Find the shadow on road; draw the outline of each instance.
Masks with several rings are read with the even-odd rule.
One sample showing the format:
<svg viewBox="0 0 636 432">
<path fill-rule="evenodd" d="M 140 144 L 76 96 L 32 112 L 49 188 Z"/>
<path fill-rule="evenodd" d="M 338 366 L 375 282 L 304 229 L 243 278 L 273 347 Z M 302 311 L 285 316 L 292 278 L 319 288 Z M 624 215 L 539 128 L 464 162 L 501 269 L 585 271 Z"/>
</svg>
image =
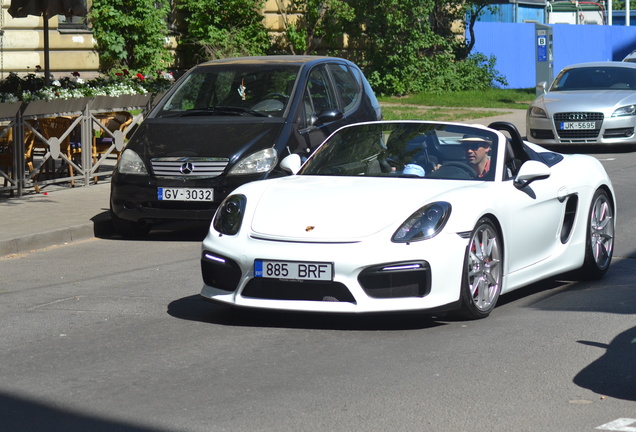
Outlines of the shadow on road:
<svg viewBox="0 0 636 432">
<path fill-rule="evenodd" d="M 571 283 L 536 302 L 530 306 L 538 309 L 559 312 L 596 312 L 605 314 L 636 315 L 636 289 L 634 289 L 633 276 L 636 271 L 636 260 L 632 259 L 614 260 L 604 279 L 597 281 Z M 572 379 L 575 384 L 601 395 L 627 400 L 636 401 L 636 326 L 626 331 L 617 328 L 618 333 L 608 345 L 606 341 L 579 340 L 575 342 L 589 346 L 601 356 L 582 370 Z"/>
<path fill-rule="evenodd" d="M 148 235 L 137 239 L 132 239 L 124 238 L 115 231 L 112 224 L 109 211 L 105 211 L 94 216 L 91 220 L 94 226 L 94 232 L 95 236 L 102 239 L 122 241 L 159 241 L 163 242 L 176 241 L 183 241 L 202 242 L 207 234 L 211 222 L 189 221 L 164 222 L 155 224 Z"/>
<path fill-rule="evenodd" d="M 590 390 L 601 395 L 627 400 L 636 401 L 636 326 L 618 335 L 607 345 L 592 341 L 578 341 L 579 343 L 607 350 L 602 356 L 578 373 L 573 380 L 576 385 Z"/>
<path fill-rule="evenodd" d="M 443 325 L 436 317 L 419 313 L 357 315 L 347 314 L 305 313 L 270 311 L 234 308 L 205 300 L 197 295 L 182 298 L 171 302 L 168 307 L 168 313 L 175 318 L 228 326 L 289 328 L 306 329 L 339 330 L 388 331 L 425 329 Z"/>
<path fill-rule="evenodd" d="M 633 276 L 636 272 L 636 259 L 615 259 L 607 273 L 603 279 L 594 281 L 568 282 L 566 274 L 562 281 L 563 289 L 550 291 L 547 296 L 542 297 L 532 304 L 532 307 L 543 310 L 581 312 L 597 312 L 615 314 L 636 314 L 636 290 L 634 289 Z"/>
<path fill-rule="evenodd" d="M 39 402 L 0 393 L 0 403 L 2 414 L 0 429 L 4 431 L 37 431 L 92 432 L 161 432 L 159 430 L 102 419 L 55 407 Z"/>
<path fill-rule="evenodd" d="M 427 329 L 445 325 L 455 321 L 450 317 L 426 315 L 421 313 L 395 314 L 351 315 L 266 311 L 234 308 L 208 301 L 196 294 L 173 301 L 168 305 L 168 313 L 175 318 L 227 326 L 288 328 L 356 331 L 397 331 Z M 636 269 L 636 259 L 615 260 L 605 278 L 599 281 L 577 282 L 570 279 L 571 274 L 545 280 L 502 296 L 498 306 L 521 300 L 521 306 L 557 312 L 592 312 L 636 315 L 636 292 L 632 279 Z M 605 351 L 598 359 L 580 371 L 573 379 L 574 384 L 602 395 L 636 401 L 636 327 L 618 334 L 609 344 L 596 341 L 572 341 Z"/>
<path fill-rule="evenodd" d="M 614 153 L 618 154 L 623 153 L 630 153 L 636 151 L 636 146 L 632 144 L 627 144 L 607 146 L 580 145 L 572 144 L 565 144 L 563 145 L 541 145 L 545 148 L 557 152 L 567 154 L 587 154 L 592 155 L 597 154 Z"/>
</svg>

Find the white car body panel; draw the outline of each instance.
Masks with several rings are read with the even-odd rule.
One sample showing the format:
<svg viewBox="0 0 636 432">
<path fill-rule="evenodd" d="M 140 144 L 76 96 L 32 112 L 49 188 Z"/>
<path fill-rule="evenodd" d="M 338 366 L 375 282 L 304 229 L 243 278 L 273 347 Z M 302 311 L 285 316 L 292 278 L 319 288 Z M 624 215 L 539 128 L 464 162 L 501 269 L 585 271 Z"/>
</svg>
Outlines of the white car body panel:
<svg viewBox="0 0 636 432">
<path fill-rule="evenodd" d="M 413 202 L 412 195 L 418 193 L 423 201 L 434 201 L 437 196 L 465 186 L 456 182 L 432 182 L 423 190 L 417 179 L 391 179 L 402 184 L 396 187 L 390 196 L 378 196 L 378 192 L 388 180 L 380 178 L 337 177 L 329 178 L 309 176 L 283 178 L 272 187 L 263 191 L 251 225 L 254 234 L 260 237 L 315 242 L 333 241 L 338 242 L 355 241 L 374 234 L 385 228 L 393 226 L 393 231 L 397 228 L 394 213 L 409 215 L 421 207 L 420 202 Z M 342 214 L 355 214 L 370 215 L 360 220 L 342 218 Z M 315 226 L 313 230 L 307 231 L 306 226 Z M 348 191 L 346 195 L 341 194 L 342 189 Z"/>
<path fill-rule="evenodd" d="M 460 289 L 468 237 L 480 218 L 488 216 L 499 226 L 504 252 L 502 293 L 582 266 L 584 262 L 588 214 L 591 200 L 597 189 L 604 188 L 614 197 L 611 183 L 599 161 L 590 156 L 568 155 L 549 169 L 549 178 L 535 181 L 525 188 L 517 188 L 512 179 L 503 179 L 505 152 L 498 152 L 496 163 L 497 176 L 495 181 L 301 175 L 249 183 L 238 188 L 232 195 L 245 195 L 246 203 L 241 227 L 235 235 L 220 234 L 212 224 L 202 247 L 203 261 L 233 260 L 240 270 L 237 286 L 232 291 L 205 284 L 200 294 L 208 299 L 237 306 L 281 310 L 354 313 L 426 310 L 452 307 L 460 301 Z M 316 301 L 257 298 L 243 295 L 243 290 L 255 277 L 255 259 L 275 261 L 325 262 L 334 264 L 334 283 L 340 283 L 349 290 L 355 301 Z M 363 270 L 374 266 L 424 260 L 430 267 L 430 292 L 421 297 L 375 298 L 368 295 L 361 286 L 358 277 Z M 423 206 L 440 200 L 452 205 L 451 215 L 440 233 L 429 239 L 407 243 L 393 243 L 390 238 L 408 217 Z M 565 242 L 561 240 L 567 198 L 576 194 L 579 206 L 570 233 Z M 533 151 L 546 152 L 541 147 L 527 144 Z M 497 131 L 497 138 L 505 144 L 505 137 Z"/>
</svg>

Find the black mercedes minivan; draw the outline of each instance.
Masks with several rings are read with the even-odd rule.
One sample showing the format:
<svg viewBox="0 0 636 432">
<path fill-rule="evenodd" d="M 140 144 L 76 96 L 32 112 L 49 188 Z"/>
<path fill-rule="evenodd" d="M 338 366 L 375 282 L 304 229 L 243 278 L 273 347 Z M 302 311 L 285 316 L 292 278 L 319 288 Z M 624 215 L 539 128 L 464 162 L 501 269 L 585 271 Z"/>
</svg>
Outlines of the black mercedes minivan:
<svg viewBox="0 0 636 432">
<path fill-rule="evenodd" d="M 252 181 L 285 175 L 278 165 L 282 158 L 293 153 L 306 157 L 335 130 L 347 124 L 382 119 L 381 108 L 369 84 L 360 69 L 350 61 L 338 58 L 314 56 L 264 56 L 214 60 L 195 66 L 178 80 L 141 123 L 123 150 L 111 180 L 110 212 L 115 229 L 124 236 L 143 236 L 149 232 L 153 223 L 168 220 L 211 220 L 214 212 L 226 196 L 239 185 Z"/>
</svg>

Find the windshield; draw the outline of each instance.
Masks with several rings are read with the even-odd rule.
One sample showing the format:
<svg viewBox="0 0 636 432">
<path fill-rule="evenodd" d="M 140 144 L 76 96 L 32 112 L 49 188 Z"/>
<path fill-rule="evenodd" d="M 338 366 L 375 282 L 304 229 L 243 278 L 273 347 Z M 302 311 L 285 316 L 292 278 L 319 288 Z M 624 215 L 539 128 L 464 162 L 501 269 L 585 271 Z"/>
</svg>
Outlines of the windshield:
<svg viewBox="0 0 636 432">
<path fill-rule="evenodd" d="M 562 71 L 555 80 L 550 91 L 573 91 L 596 90 L 636 90 L 636 69 L 624 67 L 582 67 Z"/>
<path fill-rule="evenodd" d="M 303 166 L 299 174 L 310 175 L 434 178 L 465 180 L 469 179 L 494 180 L 497 145 L 497 135 L 477 127 L 421 122 L 381 122 L 363 124 L 342 128 L 329 138 Z"/>
<path fill-rule="evenodd" d="M 238 64 L 228 64 L 230 65 L 204 66 L 198 68 L 181 82 L 176 90 L 164 103 L 157 117 L 176 116 L 191 116 L 214 115 L 237 116 L 237 115 L 282 117 L 290 98 L 299 70 L 299 66 L 279 65 L 273 66 L 265 64 L 252 65 Z"/>
</svg>

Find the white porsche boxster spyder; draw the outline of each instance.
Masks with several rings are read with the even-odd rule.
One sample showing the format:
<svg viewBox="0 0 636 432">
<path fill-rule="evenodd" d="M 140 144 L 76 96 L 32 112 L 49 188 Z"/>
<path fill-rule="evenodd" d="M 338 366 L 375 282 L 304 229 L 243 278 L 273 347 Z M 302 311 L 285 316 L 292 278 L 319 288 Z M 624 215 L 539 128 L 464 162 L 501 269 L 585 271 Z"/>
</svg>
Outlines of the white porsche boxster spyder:
<svg viewBox="0 0 636 432">
<path fill-rule="evenodd" d="M 303 311 L 353 313 L 455 310 L 472 320 L 489 316 L 501 294 L 574 269 L 581 278 L 594 279 L 604 275 L 612 259 L 616 209 L 614 190 L 606 172 L 597 158 L 584 155 L 562 155 L 523 141 L 517 129 L 511 123 L 495 122 L 488 127 L 455 123 L 416 121 L 381 121 L 349 125 L 336 131 L 303 163 L 294 153 L 283 160 L 282 166 L 295 175 L 245 184 L 234 191 L 217 210 L 202 246 L 203 298 L 240 307 Z"/>
</svg>

